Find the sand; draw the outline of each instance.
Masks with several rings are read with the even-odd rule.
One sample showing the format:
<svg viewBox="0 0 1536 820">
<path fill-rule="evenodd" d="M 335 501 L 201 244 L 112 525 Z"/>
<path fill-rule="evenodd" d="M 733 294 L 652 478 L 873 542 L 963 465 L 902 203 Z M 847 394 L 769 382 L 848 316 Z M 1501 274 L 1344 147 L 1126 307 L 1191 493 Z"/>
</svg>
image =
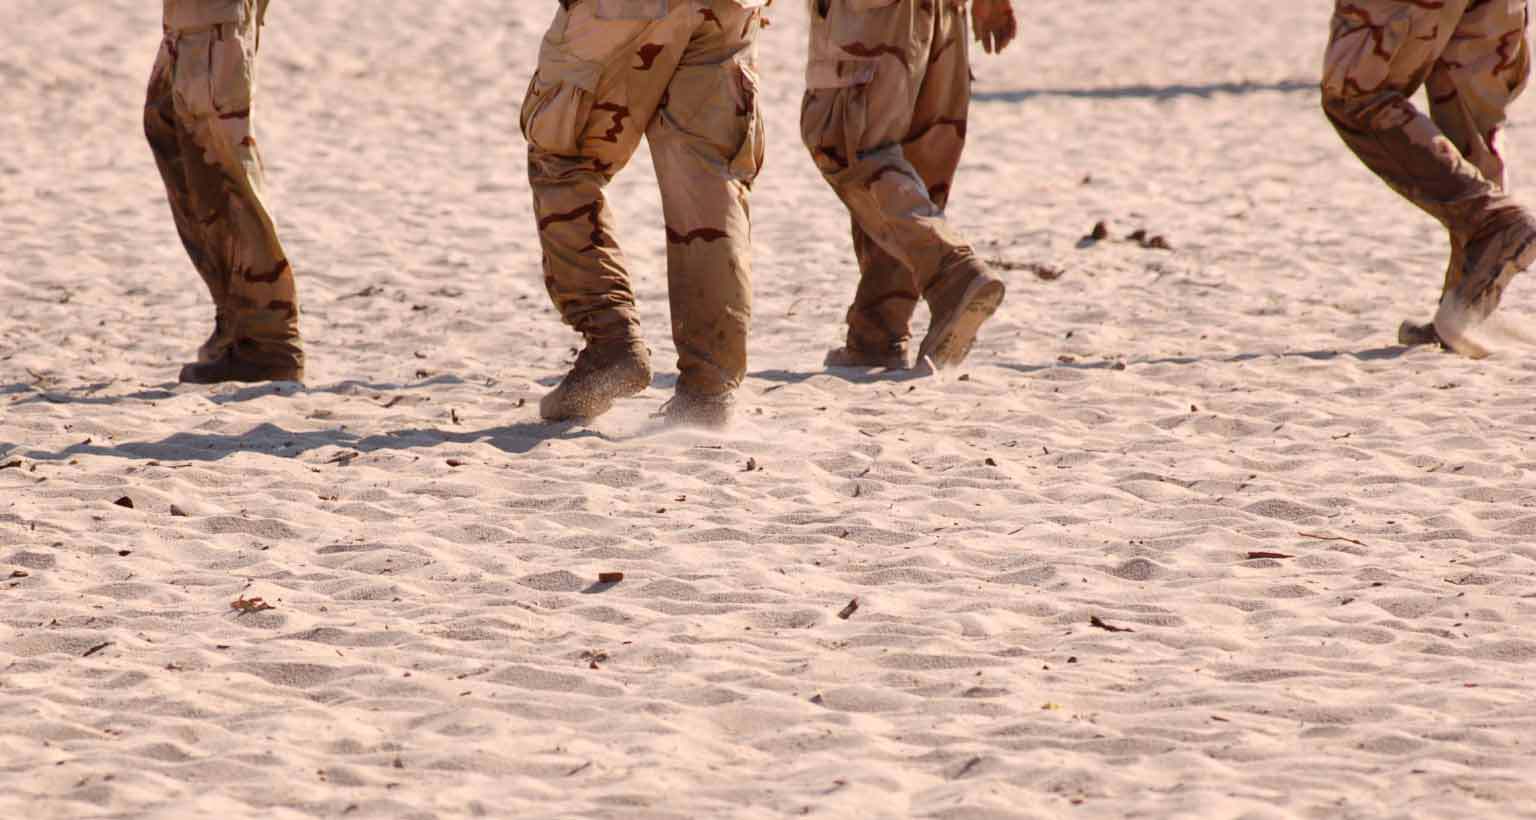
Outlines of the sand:
<svg viewBox="0 0 1536 820">
<path fill-rule="evenodd" d="M 540 424 L 535 408 L 579 343 L 555 318 L 542 287 L 516 112 L 552 2 L 477 0 L 275 3 L 264 48 L 262 130 L 272 202 L 302 281 L 310 386 L 177 387 L 175 371 L 207 333 L 211 308 L 175 237 L 138 117 L 158 34 L 157 3 L 11 2 L 0 82 L 0 816 L 33 818 L 824 817 L 1536 817 L 1536 498 L 1530 284 L 1516 281 L 1484 362 L 1394 344 L 1399 320 L 1432 316 L 1446 249 L 1441 231 L 1358 166 L 1320 116 L 1315 85 L 1329 3 L 1093 0 L 1033 7 L 1012 50 L 977 62 L 978 98 L 951 219 L 1010 270 L 1010 297 L 963 369 L 937 379 L 823 370 L 855 282 L 844 214 L 797 142 L 805 18 L 800 4 L 780 0 L 761 52 L 773 152 L 756 194 L 756 322 L 740 420 L 724 435 L 664 430 L 652 417 L 677 377 L 667 323 L 659 202 L 644 152 L 613 187 L 659 373 L 654 387 L 589 426 Z M 1534 104 L 1518 106 L 1510 137 L 1515 183 L 1535 172 Z M 1137 228 L 1166 238 L 1170 251 L 1122 239 Z M 1111 238 L 1079 243 L 1101 219 Z"/>
</svg>

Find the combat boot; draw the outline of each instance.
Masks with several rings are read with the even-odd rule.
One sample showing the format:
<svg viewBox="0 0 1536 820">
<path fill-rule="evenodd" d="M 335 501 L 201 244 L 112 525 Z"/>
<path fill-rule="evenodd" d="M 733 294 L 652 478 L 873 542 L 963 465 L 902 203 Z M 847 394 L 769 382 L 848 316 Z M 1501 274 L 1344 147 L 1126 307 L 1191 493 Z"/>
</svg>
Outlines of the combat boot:
<svg viewBox="0 0 1536 820">
<path fill-rule="evenodd" d="M 1403 320 L 1398 330 L 1398 344 L 1405 346 L 1444 345 L 1433 323 L 1420 323 L 1409 320 Z"/>
<path fill-rule="evenodd" d="M 898 370 L 904 370 L 909 367 L 908 346 L 903 342 L 893 343 L 882 350 L 868 350 L 848 345 L 830 350 L 825 356 L 824 363 L 825 367 L 880 368 Z"/>
<path fill-rule="evenodd" d="M 671 399 L 663 405 L 660 414 L 668 425 L 720 429 L 728 425 L 733 415 L 735 404 L 734 393 L 728 392 L 710 395 L 679 389 Z"/>
<path fill-rule="evenodd" d="M 304 367 L 301 359 L 293 362 L 276 362 L 256 361 L 242 357 L 237 347 L 231 347 L 213 361 L 191 363 L 183 366 L 178 377 L 179 382 L 186 384 L 212 384 L 228 382 L 256 382 L 283 381 L 304 382 Z"/>
<path fill-rule="evenodd" d="M 1003 281 L 977 258 L 966 257 L 946 269 L 925 291 L 924 296 L 930 307 L 930 327 L 919 349 L 918 363 L 940 370 L 958 365 L 967 357 L 980 328 L 995 312 L 1003 301 L 1006 289 Z"/>
<path fill-rule="evenodd" d="M 648 350 L 638 338 L 602 341 L 590 340 L 579 354 L 572 368 L 556 388 L 540 400 L 540 416 L 546 420 L 553 421 L 594 418 L 608 411 L 617 399 L 636 395 L 649 386 L 652 378 Z"/>
<path fill-rule="evenodd" d="M 1488 350 L 1466 336 L 1466 332 L 1477 326 L 1497 309 L 1504 291 L 1515 276 L 1536 262 L 1536 217 L 1524 208 L 1516 208 L 1492 229 L 1469 241 L 1466 246 L 1466 273 L 1459 285 L 1443 296 L 1433 324 L 1438 336 L 1447 347 L 1471 358 L 1481 358 L 1489 354 Z"/>
</svg>

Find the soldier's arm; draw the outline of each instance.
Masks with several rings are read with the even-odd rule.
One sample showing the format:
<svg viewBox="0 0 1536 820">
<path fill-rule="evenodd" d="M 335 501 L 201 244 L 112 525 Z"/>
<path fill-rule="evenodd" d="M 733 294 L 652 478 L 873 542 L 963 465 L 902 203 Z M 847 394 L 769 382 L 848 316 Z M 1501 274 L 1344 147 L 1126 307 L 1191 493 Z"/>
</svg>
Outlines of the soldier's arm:
<svg viewBox="0 0 1536 820">
<path fill-rule="evenodd" d="M 973 0 L 972 9 L 973 27 L 975 36 L 987 53 L 1001 53 L 1017 34 L 1017 25 L 1011 0 Z"/>
</svg>

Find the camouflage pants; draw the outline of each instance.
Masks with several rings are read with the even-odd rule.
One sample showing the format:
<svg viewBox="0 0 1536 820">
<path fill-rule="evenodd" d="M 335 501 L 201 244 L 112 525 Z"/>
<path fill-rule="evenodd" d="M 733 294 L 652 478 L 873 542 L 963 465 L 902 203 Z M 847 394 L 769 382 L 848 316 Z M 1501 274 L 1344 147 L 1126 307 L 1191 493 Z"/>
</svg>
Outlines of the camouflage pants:
<svg viewBox="0 0 1536 820">
<path fill-rule="evenodd" d="M 1498 141 L 1508 106 L 1522 91 L 1530 70 L 1526 0 L 1337 0 L 1321 89 L 1325 113 L 1348 145 L 1368 167 L 1397 192 L 1440 221 L 1450 233 L 1451 255 L 1443 290 L 1449 294 L 1462 280 L 1466 243 L 1506 223 L 1519 208 L 1506 193 L 1506 172 Z M 1430 113 L 1426 116 L 1409 100 L 1420 86 L 1427 86 Z"/>
<path fill-rule="evenodd" d="M 603 188 L 630 161 L 643 135 L 649 143 L 660 188 L 666 230 L 668 281 L 673 335 L 679 355 L 679 388 L 710 396 L 736 388 L 745 374 L 751 298 L 749 190 L 763 161 L 764 135 L 759 113 L 754 43 L 761 24 L 761 10 L 730 0 L 569 0 L 559 11 L 541 46 L 538 67 L 521 110 L 522 130 L 529 144 L 528 164 L 548 292 L 566 322 L 591 340 L 639 337 L 639 327 L 628 269 L 614 237 L 614 219 Z"/>
<path fill-rule="evenodd" d="M 971 89 L 968 22 L 963 0 L 810 0 L 811 40 L 806 92 L 802 112 L 802 137 L 821 172 L 849 210 L 852 218 L 853 245 L 862 275 L 848 316 L 848 347 L 874 351 L 904 345 L 910 337 L 909 323 L 919 299 L 946 272 L 973 255 L 970 246 L 947 223 L 943 214 L 964 146 Z"/>
<path fill-rule="evenodd" d="M 214 9 L 181 4 L 174 20 L 170 21 L 149 81 L 144 128 L 162 177 L 177 230 L 189 257 L 205 282 L 216 309 L 216 331 L 200 354 L 206 361 L 233 349 L 238 358 L 258 364 L 304 365 L 298 327 L 299 310 L 293 273 L 262 195 L 263 168 L 252 125 L 258 28 L 256 0 L 245 0 Z"/>
</svg>

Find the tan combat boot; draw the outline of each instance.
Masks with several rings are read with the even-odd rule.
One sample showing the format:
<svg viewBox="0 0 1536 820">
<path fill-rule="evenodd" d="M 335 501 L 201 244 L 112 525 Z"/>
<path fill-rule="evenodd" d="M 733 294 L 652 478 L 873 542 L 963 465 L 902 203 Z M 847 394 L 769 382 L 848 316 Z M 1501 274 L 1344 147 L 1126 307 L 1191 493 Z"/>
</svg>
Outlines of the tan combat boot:
<svg viewBox="0 0 1536 820">
<path fill-rule="evenodd" d="M 199 361 L 182 366 L 179 376 L 180 383 L 207 384 L 230 382 L 303 381 L 305 373 L 305 356 L 300 338 L 296 336 L 287 337 L 237 338 L 232 334 L 227 323 L 219 320 L 213 335 L 199 350 Z"/>
<path fill-rule="evenodd" d="M 1398 343 L 1403 346 L 1444 345 L 1433 323 L 1420 323 L 1409 320 L 1403 320 L 1398 330 Z"/>
<path fill-rule="evenodd" d="M 958 365 L 966 358 L 982 325 L 993 315 L 1004 299 L 1006 289 L 1003 281 L 978 259 L 970 256 L 951 266 L 930 285 L 924 295 L 930 307 L 931 319 L 929 329 L 918 351 L 918 362 L 940 370 Z"/>
<path fill-rule="evenodd" d="M 1536 217 L 1523 207 L 1514 210 L 1511 216 L 1501 220 L 1498 226 L 1469 241 L 1466 246 L 1466 274 L 1458 286 L 1443 296 L 1433 323 L 1433 329 L 1448 348 L 1471 358 L 1484 358 L 1490 352 L 1465 334 L 1493 313 L 1499 305 L 1504 291 L 1514 276 L 1536 263 Z"/>
<path fill-rule="evenodd" d="M 212 384 L 228 382 L 253 382 L 286 381 L 303 382 L 305 375 L 303 354 L 296 342 L 290 345 L 293 349 L 276 354 L 252 350 L 250 345 L 232 343 L 210 361 L 201 361 L 183 365 L 178 378 L 179 382 L 186 384 Z"/>
<path fill-rule="evenodd" d="M 303 366 L 260 364 L 239 359 L 232 353 L 227 353 L 221 358 L 209 363 L 192 363 L 184 365 L 177 380 L 184 384 L 212 384 L 228 382 L 253 383 L 257 382 L 284 381 L 303 382 L 305 377 Z"/>
<path fill-rule="evenodd" d="M 608 411 L 617 399 L 636 395 L 649 386 L 652 376 L 648 349 L 637 338 L 605 341 L 589 340 L 586 346 L 578 355 L 573 367 L 556 388 L 542 398 L 540 405 L 540 416 L 549 421 L 557 421 L 594 418 Z"/>
</svg>

